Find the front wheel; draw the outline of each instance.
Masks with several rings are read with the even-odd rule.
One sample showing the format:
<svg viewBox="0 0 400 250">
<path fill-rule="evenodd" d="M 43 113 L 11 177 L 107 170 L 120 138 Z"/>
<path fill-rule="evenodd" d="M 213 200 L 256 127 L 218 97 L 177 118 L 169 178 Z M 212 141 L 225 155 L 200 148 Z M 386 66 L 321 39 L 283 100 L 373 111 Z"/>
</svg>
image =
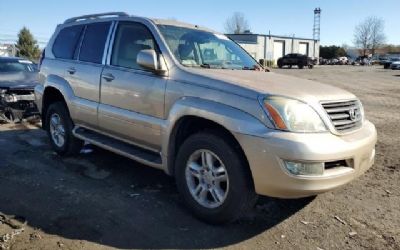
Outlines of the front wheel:
<svg viewBox="0 0 400 250">
<path fill-rule="evenodd" d="M 214 224 L 219 224 L 233 221 L 238 218 L 253 206 L 257 197 L 254 191 L 250 172 L 240 152 L 232 146 L 235 143 L 228 137 L 221 136 L 211 132 L 202 132 L 191 136 L 182 145 L 177 155 L 175 175 L 178 189 L 182 196 L 185 203 L 195 216 L 207 222 Z"/>
<path fill-rule="evenodd" d="M 66 106 L 63 102 L 55 102 L 48 107 L 45 119 L 46 128 L 50 141 L 52 147 L 54 151 L 61 155 L 66 155 L 75 154 L 79 152 L 82 147 L 83 143 L 82 141 L 73 136 L 72 132 L 73 128 L 73 123 L 69 115 L 68 110 Z"/>
</svg>

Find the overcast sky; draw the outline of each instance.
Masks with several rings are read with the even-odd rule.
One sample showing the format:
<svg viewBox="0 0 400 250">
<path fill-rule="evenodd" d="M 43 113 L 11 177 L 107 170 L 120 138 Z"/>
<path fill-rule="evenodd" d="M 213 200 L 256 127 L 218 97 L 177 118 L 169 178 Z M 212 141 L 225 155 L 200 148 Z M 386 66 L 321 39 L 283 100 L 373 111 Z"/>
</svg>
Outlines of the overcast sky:
<svg viewBox="0 0 400 250">
<path fill-rule="evenodd" d="M 134 15 L 163 18 L 173 18 L 183 21 L 208 27 L 223 33 L 225 20 L 236 11 L 243 12 L 249 22 L 252 32 L 279 35 L 285 35 L 312 38 L 313 16 L 314 7 L 320 7 L 322 11 L 321 18 L 321 45 L 340 45 L 345 44 L 352 45 L 354 27 L 365 18 L 372 15 L 383 18 L 385 22 L 385 32 L 387 36 L 387 42 L 393 44 L 400 44 L 400 0 L 383 0 L 379 1 L 365 0 L 297 0 L 277 0 L 273 1 L 263 0 L 242 1 L 232 0 L 220 0 L 182 1 L 177 0 L 159 1 L 111 0 L 48 0 L 24 1 L 10 1 L 0 0 L 0 43 L 15 39 L 19 29 L 25 26 L 29 28 L 43 47 L 53 32 L 57 24 L 70 17 L 84 14 L 113 11 L 124 11 Z"/>
</svg>

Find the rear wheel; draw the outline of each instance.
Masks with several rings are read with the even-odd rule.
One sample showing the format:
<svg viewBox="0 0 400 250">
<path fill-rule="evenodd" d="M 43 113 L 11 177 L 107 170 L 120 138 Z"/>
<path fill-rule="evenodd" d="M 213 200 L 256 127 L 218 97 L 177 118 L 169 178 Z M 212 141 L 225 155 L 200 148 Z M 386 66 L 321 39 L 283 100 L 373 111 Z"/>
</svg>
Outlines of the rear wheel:
<svg viewBox="0 0 400 250">
<path fill-rule="evenodd" d="M 68 155 L 78 153 L 82 147 L 83 143 L 82 141 L 73 136 L 72 131 L 74 126 L 66 106 L 63 102 L 55 102 L 48 107 L 46 115 L 46 128 L 50 141 L 52 147 L 54 151 L 61 155 Z"/>
<path fill-rule="evenodd" d="M 189 137 L 182 145 L 177 155 L 175 175 L 178 189 L 182 196 L 185 203 L 195 216 L 205 221 L 213 224 L 217 224 L 230 222 L 238 218 L 252 207 L 256 200 L 256 196 L 251 179 L 251 175 L 242 155 L 232 145 L 230 138 L 218 135 L 214 132 L 200 132 Z"/>
<path fill-rule="evenodd" d="M 279 68 L 283 68 L 283 64 L 282 61 L 278 61 L 277 64 Z"/>
<path fill-rule="evenodd" d="M 304 67 L 305 66 L 301 63 L 299 63 L 298 66 L 299 69 L 303 69 Z"/>
</svg>

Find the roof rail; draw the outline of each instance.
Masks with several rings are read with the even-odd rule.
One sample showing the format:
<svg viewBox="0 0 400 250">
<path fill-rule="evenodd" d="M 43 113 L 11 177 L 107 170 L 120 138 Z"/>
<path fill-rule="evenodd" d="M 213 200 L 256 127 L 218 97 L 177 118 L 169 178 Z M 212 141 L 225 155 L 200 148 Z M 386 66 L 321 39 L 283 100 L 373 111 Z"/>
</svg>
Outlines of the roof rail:
<svg viewBox="0 0 400 250">
<path fill-rule="evenodd" d="M 107 13 L 92 14 L 88 15 L 84 15 L 67 19 L 64 23 L 65 24 L 74 22 L 81 21 L 89 19 L 94 19 L 104 17 L 116 16 L 119 17 L 125 17 L 129 16 L 127 13 L 123 12 L 105 12 Z"/>
</svg>

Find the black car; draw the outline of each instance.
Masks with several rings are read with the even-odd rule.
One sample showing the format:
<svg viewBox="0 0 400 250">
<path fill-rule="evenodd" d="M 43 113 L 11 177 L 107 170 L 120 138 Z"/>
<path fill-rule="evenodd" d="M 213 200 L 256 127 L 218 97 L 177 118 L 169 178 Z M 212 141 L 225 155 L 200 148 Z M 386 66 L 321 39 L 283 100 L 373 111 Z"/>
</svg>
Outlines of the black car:
<svg viewBox="0 0 400 250">
<path fill-rule="evenodd" d="M 38 115 L 39 113 L 34 102 L 34 87 L 36 86 L 37 82 L 38 71 L 36 65 L 30 61 L 25 59 L 13 57 L 0 57 L 0 120 L 11 122 L 21 121 L 22 119 Z"/>
<path fill-rule="evenodd" d="M 315 65 L 315 61 L 309 57 L 305 56 L 307 55 L 293 53 L 292 54 L 288 54 L 283 57 L 279 58 L 277 62 L 279 68 L 281 68 L 284 66 L 289 66 L 290 69 L 293 65 L 297 65 L 299 69 L 301 69 L 305 67 L 307 67 L 311 69 Z"/>
</svg>

